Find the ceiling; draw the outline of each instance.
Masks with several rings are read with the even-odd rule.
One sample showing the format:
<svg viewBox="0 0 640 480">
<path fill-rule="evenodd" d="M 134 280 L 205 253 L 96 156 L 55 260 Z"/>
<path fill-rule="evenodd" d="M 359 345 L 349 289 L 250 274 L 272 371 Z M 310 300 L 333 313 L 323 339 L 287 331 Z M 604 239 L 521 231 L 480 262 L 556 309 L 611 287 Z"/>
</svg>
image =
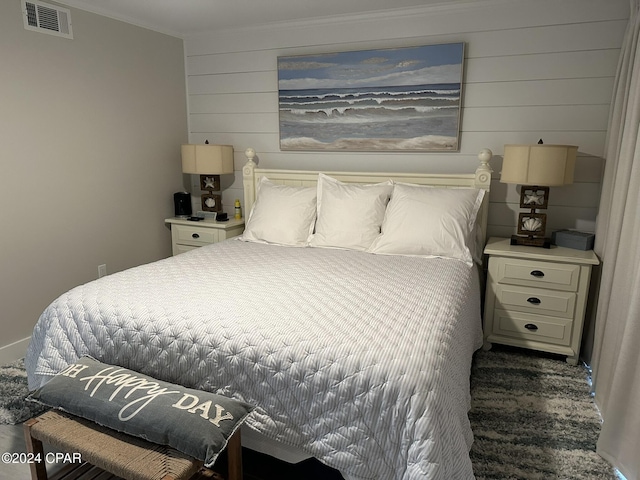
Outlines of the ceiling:
<svg viewBox="0 0 640 480">
<path fill-rule="evenodd" d="M 378 14 L 389 11 L 420 7 L 442 7 L 457 4 L 477 3 L 482 0 L 57 0 L 58 3 L 106 16 L 168 34 L 184 38 L 192 34 L 223 29 L 242 28 L 292 21 L 327 19 L 358 14 Z"/>
</svg>

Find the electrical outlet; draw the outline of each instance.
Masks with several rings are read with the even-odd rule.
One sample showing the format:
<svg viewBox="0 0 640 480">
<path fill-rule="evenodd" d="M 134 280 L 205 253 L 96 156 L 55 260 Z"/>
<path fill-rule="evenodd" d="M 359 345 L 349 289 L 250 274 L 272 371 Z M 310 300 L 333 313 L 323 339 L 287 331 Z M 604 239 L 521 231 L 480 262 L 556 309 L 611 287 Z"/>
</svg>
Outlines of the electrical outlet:
<svg viewBox="0 0 640 480">
<path fill-rule="evenodd" d="M 98 266 L 98 278 L 100 278 L 106 275 L 107 275 L 107 271 L 106 264 L 103 264 Z"/>
</svg>

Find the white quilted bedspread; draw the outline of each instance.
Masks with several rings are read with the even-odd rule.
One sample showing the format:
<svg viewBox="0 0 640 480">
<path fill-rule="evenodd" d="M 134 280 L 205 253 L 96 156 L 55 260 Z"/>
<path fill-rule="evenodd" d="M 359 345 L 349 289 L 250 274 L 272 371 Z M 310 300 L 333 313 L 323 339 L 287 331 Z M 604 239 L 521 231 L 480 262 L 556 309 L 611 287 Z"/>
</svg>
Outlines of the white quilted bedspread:
<svg viewBox="0 0 640 480">
<path fill-rule="evenodd" d="M 238 398 L 258 406 L 246 423 L 268 437 L 300 448 L 340 471 L 347 480 L 472 479 L 473 475 L 468 452 L 473 438 L 467 416 L 470 404 L 469 377 L 472 352 L 482 344 L 477 270 L 455 260 L 373 255 L 361 252 L 311 248 L 289 248 L 231 240 L 121 272 L 72 289 L 55 300 L 44 312 L 36 325 L 26 359 L 30 388 L 35 388 L 83 354 L 169 381 Z"/>
</svg>

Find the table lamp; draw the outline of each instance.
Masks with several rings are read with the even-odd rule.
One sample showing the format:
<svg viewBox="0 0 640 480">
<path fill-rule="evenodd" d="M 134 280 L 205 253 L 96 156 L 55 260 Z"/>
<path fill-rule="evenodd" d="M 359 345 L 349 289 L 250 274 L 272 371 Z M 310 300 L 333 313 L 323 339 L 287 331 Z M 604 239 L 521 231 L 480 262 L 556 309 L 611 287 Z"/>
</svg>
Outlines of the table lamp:
<svg viewBox="0 0 640 480">
<path fill-rule="evenodd" d="M 201 195 L 201 203 L 203 211 L 214 212 L 220 212 L 222 208 L 221 195 L 212 193 L 220 190 L 220 175 L 234 173 L 233 147 L 229 145 L 214 145 L 206 143 L 204 144 L 188 144 L 182 145 L 182 169 L 183 173 L 194 174 L 200 175 L 200 189 L 208 192 Z"/>
<path fill-rule="evenodd" d="M 527 208 L 531 211 L 519 213 L 517 229 L 518 235 L 511 236 L 511 245 L 523 245 L 550 248 L 551 243 L 550 239 L 545 237 L 546 223 L 546 213 L 537 213 L 537 209 L 548 209 L 549 187 L 572 184 L 578 146 L 565 145 L 546 145 L 541 141 L 536 145 L 505 145 L 500 183 L 521 184 L 520 203 L 520 208 Z"/>
</svg>

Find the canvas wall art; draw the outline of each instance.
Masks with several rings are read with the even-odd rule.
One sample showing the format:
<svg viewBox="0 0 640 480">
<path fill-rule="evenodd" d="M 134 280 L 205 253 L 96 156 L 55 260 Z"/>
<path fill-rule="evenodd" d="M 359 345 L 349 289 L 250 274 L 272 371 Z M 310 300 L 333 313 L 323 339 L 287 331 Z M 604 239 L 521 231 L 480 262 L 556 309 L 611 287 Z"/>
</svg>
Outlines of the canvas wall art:
<svg viewBox="0 0 640 480">
<path fill-rule="evenodd" d="M 459 139 L 464 47 L 463 43 L 344 52 L 329 54 L 278 57 L 280 144 L 282 150 L 413 151 L 458 151 Z"/>
</svg>

